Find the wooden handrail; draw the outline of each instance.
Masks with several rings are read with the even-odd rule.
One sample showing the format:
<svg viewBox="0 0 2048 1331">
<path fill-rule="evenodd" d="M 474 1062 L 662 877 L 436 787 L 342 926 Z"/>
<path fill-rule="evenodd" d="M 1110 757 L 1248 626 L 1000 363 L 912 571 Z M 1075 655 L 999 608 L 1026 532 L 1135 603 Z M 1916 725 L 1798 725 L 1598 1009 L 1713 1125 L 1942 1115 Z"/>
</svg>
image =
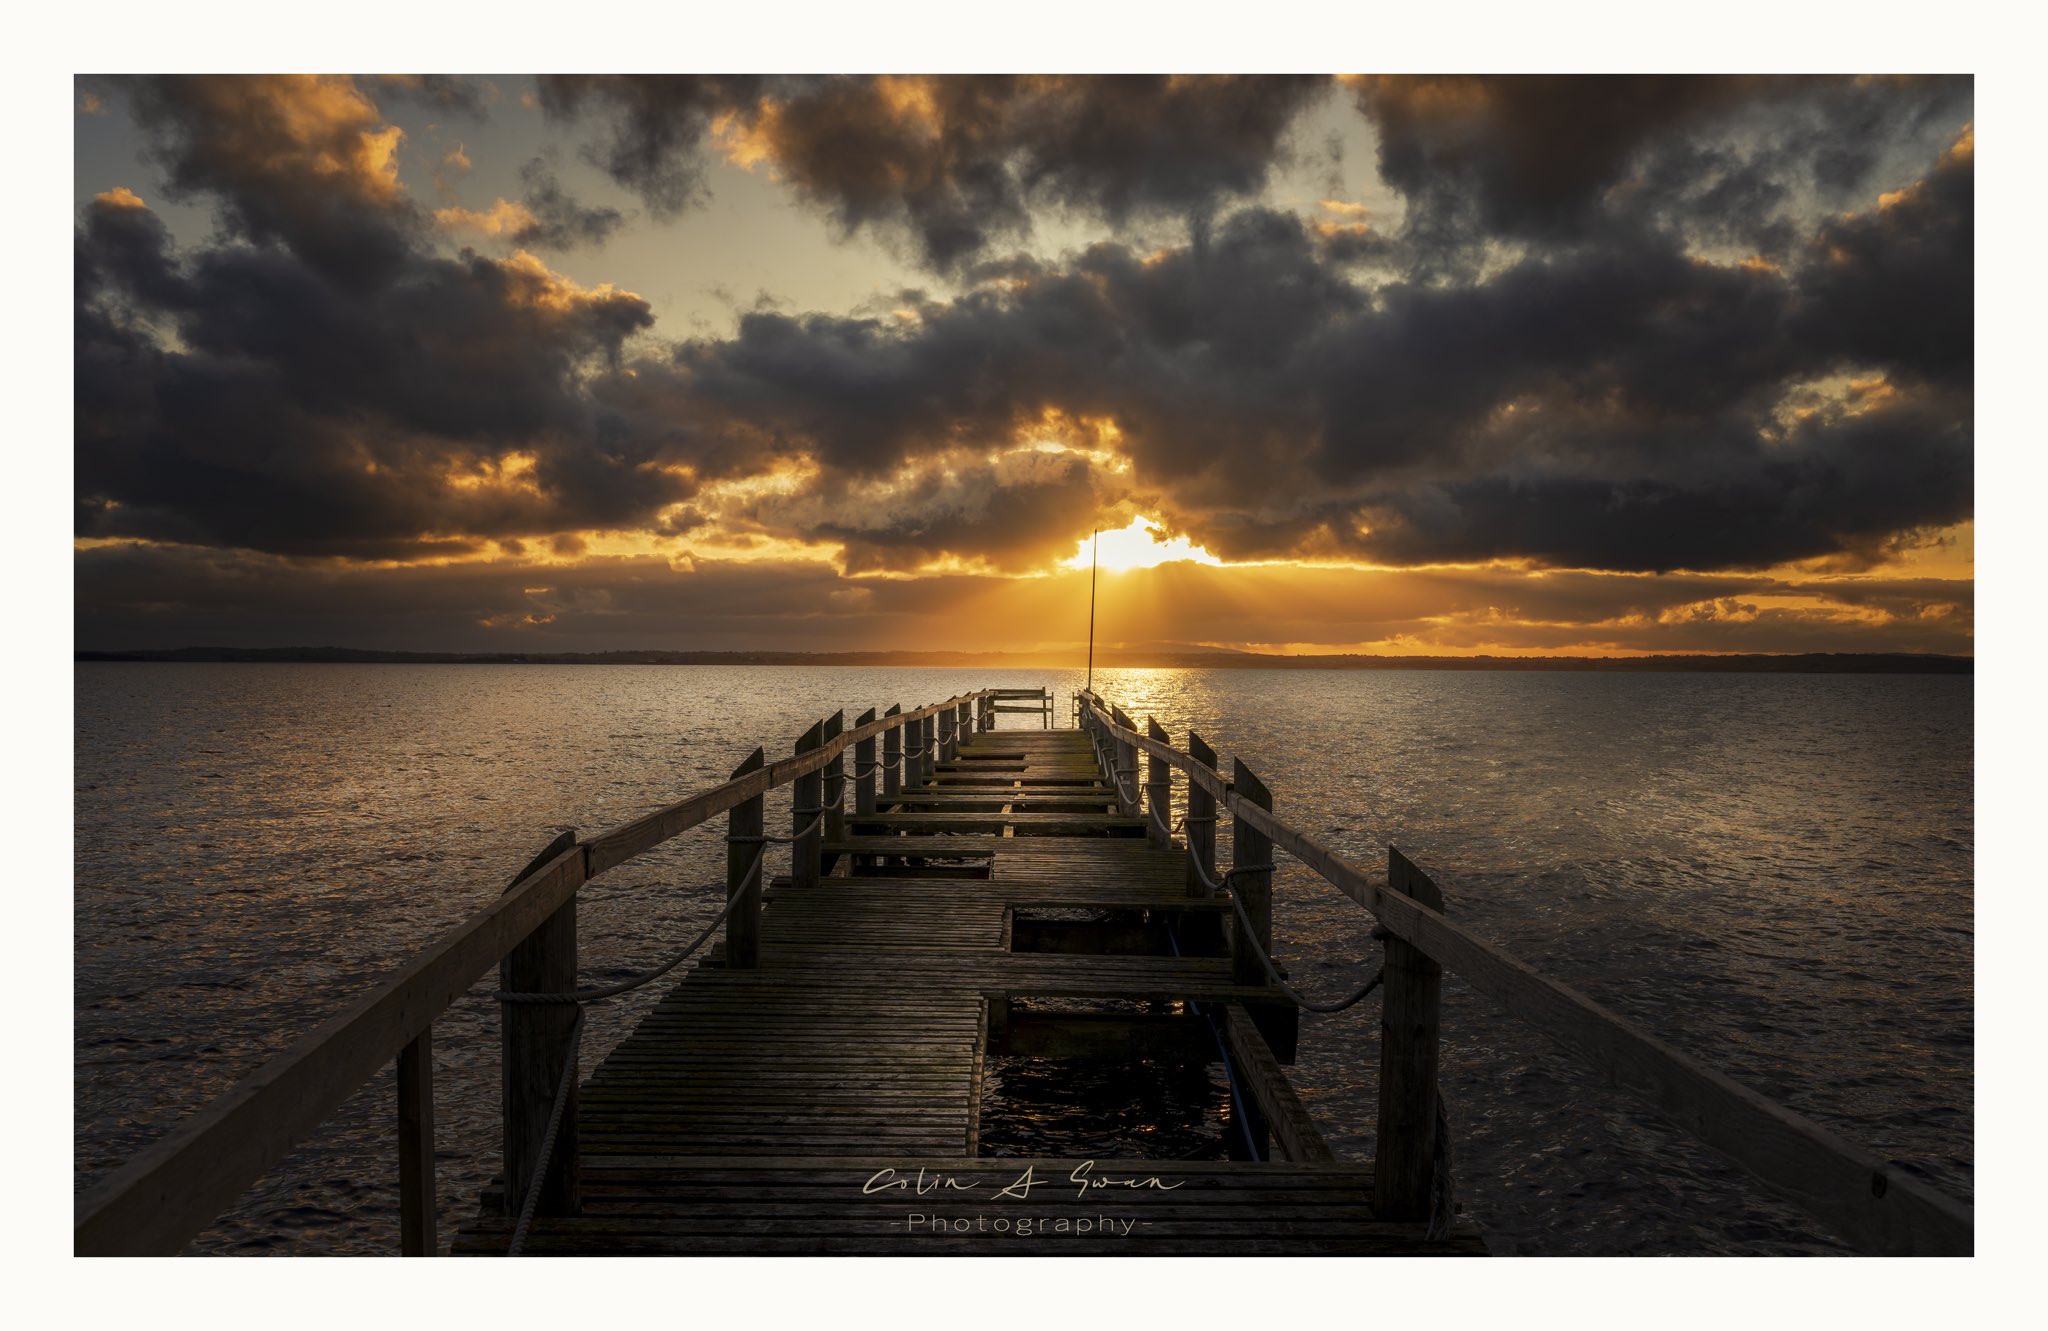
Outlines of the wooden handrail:
<svg viewBox="0 0 2048 1331">
<path fill-rule="evenodd" d="M 1083 708 L 1096 723 L 1183 772 L 1238 818 L 1371 912 L 1385 928 L 1466 980 L 1621 1088 L 1640 1096 L 1670 1121 L 1729 1157 L 1773 1191 L 1798 1205 L 1864 1251 L 1890 1255 L 1969 1255 L 1974 1249 L 1974 1209 L 1918 1181 L 1828 1129 L 1735 1081 L 1570 987 L 1542 975 L 1509 953 L 1400 893 L 1385 890 L 1362 868 L 1237 793 L 1213 768 L 1130 728 L 1120 726 L 1098 696 L 1083 692 Z"/>
<path fill-rule="evenodd" d="M 587 840 L 592 855 L 592 877 L 707 821 L 748 800 L 827 767 L 845 748 L 913 721 L 933 716 L 988 693 L 984 691 L 886 717 L 846 732 L 805 753 L 775 762 L 757 771 L 680 800 Z"/>
<path fill-rule="evenodd" d="M 985 689 L 910 712 L 893 714 L 838 736 L 818 748 L 746 774 L 652 812 L 567 849 L 531 869 L 505 893 L 388 975 L 376 988 L 296 1041 L 79 1196 L 74 1206 L 75 1255 L 175 1254 L 344 1101 L 394 1059 L 481 976 L 575 896 L 586 880 L 746 802 L 827 766 L 849 746 L 903 725 L 987 697 Z"/>
</svg>

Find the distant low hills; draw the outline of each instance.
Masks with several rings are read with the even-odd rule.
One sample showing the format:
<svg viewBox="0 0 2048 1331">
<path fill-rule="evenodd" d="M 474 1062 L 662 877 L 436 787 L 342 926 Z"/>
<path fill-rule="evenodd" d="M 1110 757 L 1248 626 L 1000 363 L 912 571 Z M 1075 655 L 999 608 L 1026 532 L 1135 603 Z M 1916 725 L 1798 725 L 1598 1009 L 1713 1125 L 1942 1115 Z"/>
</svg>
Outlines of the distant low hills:
<svg viewBox="0 0 2048 1331">
<path fill-rule="evenodd" d="M 1326 655 L 1287 656 L 1161 645 L 1140 650 L 1097 652 L 1096 664 L 1107 668 L 1473 670 L 1764 673 L 1870 673 L 1973 674 L 1972 657 L 1900 653 L 1840 653 L 1646 656 L 1642 657 L 1474 657 Z M 634 650 L 604 652 L 516 653 L 409 652 L 330 647 L 237 648 L 195 647 L 166 650 L 75 651 L 76 662 L 318 663 L 549 665 L 647 665 L 956 667 L 1000 669 L 1078 668 L 1083 662 L 1065 654 L 872 651 L 820 653 L 762 651 L 738 652 Z"/>
</svg>

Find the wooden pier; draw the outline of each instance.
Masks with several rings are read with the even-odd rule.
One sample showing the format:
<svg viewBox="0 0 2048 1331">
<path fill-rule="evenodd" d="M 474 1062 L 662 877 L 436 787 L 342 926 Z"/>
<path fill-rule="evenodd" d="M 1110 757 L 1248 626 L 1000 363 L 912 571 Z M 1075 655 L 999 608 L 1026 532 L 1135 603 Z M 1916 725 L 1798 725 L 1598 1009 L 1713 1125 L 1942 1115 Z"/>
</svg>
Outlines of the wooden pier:
<svg viewBox="0 0 2048 1331">
<path fill-rule="evenodd" d="M 1076 729 L 1054 729 L 1049 693 L 987 690 L 917 709 L 819 721 L 778 762 L 756 749 L 727 782 L 585 842 L 567 833 L 535 858 L 500 899 L 78 1201 L 78 1253 L 174 1252 L 386 1061 L 397 1058 L 403 1252 L 436 1253 L 430 1026 L 489 964 L 501 967 L 504 1171 L 447 1249 L 457 1254 L 1484 1254 L 1481 1232 L 1453 1206 L 1451 1124 L 1436 1089 L 1441 974 L 1449 967 L 1870 1252 L 1969 1252 L 1970 1210 L 1724 1077 L 1454 925 L 1431 879 L 1391 848 L 1386 875 L 1369 874 L 1275 816 L 1273 795 L 1241 760 L 1226 780 L 1199 734 L 1182 750 L 1089 693 L 1076 698 Z M 982 1156 L 984 1085 L 991 1060 L 1010 1056 L 1214 1062 L 1228 1085 L 1230 1160 Z M 723 813 L 728 839 L 726 912 L 657 974 L 605 990 L 577 988 L 576 891 L 593 876 Z M 1306 863 L 1376 916 L 1387 953 L 1379 977 L 1352 996 L 1298 995 L 1272 954 L 1272 868 L 1277 851 Z M 1381 1003 L 1375 1159 L 1337 1160 L 1288 1081 L 1304 1002 L 1320 1010 L 1367 999 Z M 656 1008 L 587 1075 L 579 1058 L 583 1006 L 641 982 L 669 986 Z M 767 796 L 788 788 L 787 834 L 768 832 Z M 1036 715 L 1039 728 L 996 728 L 1006 712 Z"/>
<path fill-rule="evenodd" d="M 1283 1001 L 1271 989 L 1236 982 L 1229 955 L 1172 957 L 1163 938 L 1166 919 L 1203 918 L 1186 932 L 1217 940 L 1223 901 L 1189 899 L 1183 857 L 1146 839 L 1144 820 L 1121 812 L 1087 737 L 1077 730 L 979 732 L 924 780 L 847 813 L 844 832 L 819 846 L 836 872 L 805 883 L 778 878 L 762 904 L 757 952 L 741 958 L 724 949 L 688 976 L 593 1073 L 578 1099 L 581 1204 L 577 1215 L 536 1219 L 525 1250 L 532 1253 L 1483 1252 L 1470 1225 L 1432 1242 L 1423 1222 L 1385 1223 L 1372 1210 L 1371 1167 L 1335 1163 L 1241 1004 Z M 1287 1151 L 1274 1163 L 977 1159 L 983 1072 L 992 1051 L 1022 1049 L 1054 1056 L 1187 1049 L 1203 1062 L 1219 1057 L 1202 1018 L 1175 1012 L 1123 1017 L 1023 1015 L 1035 998 L 1118 1000 L 1163 1009 L 1212 1004 L 1251 1056 L 1236 1062 L 1283 1119 Z M 499 1190 L 453 1245 L 457 1253 L 503 1253 L 517 1214 Z M 1132 923 L 1020 926 L 1020 920 L 1081 909 Z M 1084 1181 L 1159 1179 L 1158 1187 L 1082 1186 Z M 1118 935 L 1139 935 L 1133 955 L 1108 950 Z M 1023 1196 L 997 1197 L 1030 1167 Z"/>
</svg>

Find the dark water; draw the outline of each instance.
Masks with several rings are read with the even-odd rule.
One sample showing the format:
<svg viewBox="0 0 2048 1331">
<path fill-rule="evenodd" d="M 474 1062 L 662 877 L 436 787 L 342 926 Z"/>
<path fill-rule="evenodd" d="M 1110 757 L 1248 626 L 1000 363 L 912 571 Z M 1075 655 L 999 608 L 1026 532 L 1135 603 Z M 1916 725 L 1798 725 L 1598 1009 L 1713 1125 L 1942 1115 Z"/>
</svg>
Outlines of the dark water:
<svg viewBox="0 0 2048 1331">
<path fill-rule="evenodd" d="M 1368 864 L 1393 840 L 1439 879 L 1451 913 L 1524 959 L 1927 1180 L 1969 1199 L 1973 1170 L 1972 681 L 1965 677 L 1098 670 L 1100 691 L 1183 738 L 1189 724 L 1266 778 L 1282 816 Z M 561 827 L 595 831 L 726 776 L 755 743 L 799 732 L 822 711 L 925 702 L 990 684 L 1077 686 L 1062 672 L 578 667 L 86 665 L 76 667 L 76 1174 L 83 1187 L 485 902 Z M 1596 1080 L 1453 976 L 1446 989 L 1444 1083 L 1455 1127 L 1459 1197 L 1500 1253 L 1834 1252 L 1838 1245 L 1715 1156 Z M 193 1245 L 209 1252 L 390 1252 L 398 1230 L 388 1071 Z M 637 971 L 719 909 L 720 844 L 710 827 L 618 869 L 584 890 L 581 926 L 587 983 Z M 496 1166 L 496 1020 L 481 984 L 435 1027 L 443 1227 L 459 1222 Z M 1077 1144 L 1117 1127 L 1135 1099 L 1185 1137 L 1152 1152 L 1200 1151 L 1217 1130 L 1213 1081 L 1137 1068 L 1117 1096 L 1013 1059 L 998 1086 Z M 1370 1158 L 1377 1005 L 1305 1019 L 1297 1083 L 1339 1155 Z M 1276 882 L 1276 938 L 1301 987 L 1346 990 L 1378 961 L 1363 912 L 1303 869 Z M 647 990 L 592 1012 L 591 1044 L 600 1055 L 659 995 Z"/>
</svg>

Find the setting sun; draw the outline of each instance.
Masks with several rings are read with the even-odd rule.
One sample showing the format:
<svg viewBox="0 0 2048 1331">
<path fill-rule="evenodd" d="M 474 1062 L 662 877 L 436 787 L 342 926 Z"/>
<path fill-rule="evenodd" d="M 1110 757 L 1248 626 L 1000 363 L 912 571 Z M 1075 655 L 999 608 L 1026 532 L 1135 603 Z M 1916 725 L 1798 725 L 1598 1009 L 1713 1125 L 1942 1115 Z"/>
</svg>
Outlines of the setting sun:
<svg viewBox="0 0 2048 1331">
<path fill-rule="evenodd" d="M 1063 563 L 1065 568 L 1088 569 L 1093 559 L 1104 571 L 1120 571 L 1150 568 L 1167 562 L 1184 561 L 1220 566 L 1221 561 L 1200 546 L 1192 544 L 1184 535 L 1161 540 L 1159 525 L 1149 519 L 1138 516 L 1122 529 L 1101 531 L 1095 539 L 1096 548 L 1091 554 L 1091 540 L 1085 538 L 1077 544 L 1077 552 Z"/>
</svg>

